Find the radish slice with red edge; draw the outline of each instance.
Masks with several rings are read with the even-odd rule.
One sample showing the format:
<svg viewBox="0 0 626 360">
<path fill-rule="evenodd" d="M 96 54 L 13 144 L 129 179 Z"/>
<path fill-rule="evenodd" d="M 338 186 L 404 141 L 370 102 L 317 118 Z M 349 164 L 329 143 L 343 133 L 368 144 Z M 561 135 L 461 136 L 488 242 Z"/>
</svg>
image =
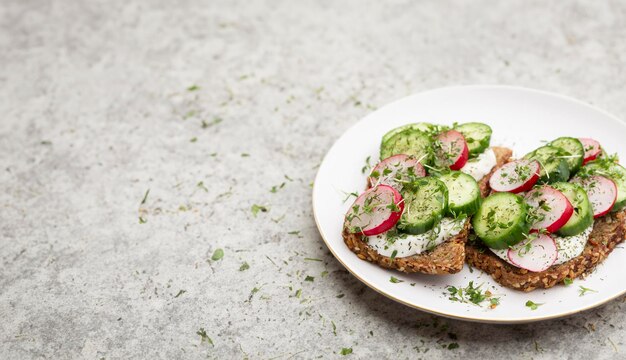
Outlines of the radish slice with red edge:
<svg viewBox="0 0 626 360">
<path fill-rule="evenodd" d="M 617 199 L 617 187 L 614 181 L 603 176 L 595 175 L 584 179 L 577 177 L 569 181 L 581 185 L 587 194 L 594 213 L 594 218 L 597 218 L 606 215 L 613 207 Z"/>
<path fill-rule="evenodd" d="M 540 272 L 548 269 L 554 264 L 558 256 L 558 251 L 556 243 L 549 235 L 543 234 L 539 234 L 537 238 L 523 241 L 508 250 L 507 255 L 508 258 L 514 265 L 532 272 Z"/>
<path fill-rule="evenodd" d="M 558 190 L 549 186 L 545 185 L 534 189 L 526 194 L 525 199 L 528 205 L 533 208 L 537 216 L 537 220 L 531 225 L 531 232 L 536 232 L 543 229 L 551 233 L 555 232 L 567 223 L 574 211 L 573 206 L 564 194 Z"/>
<path fill-rule="evenodd" d="M 536 160 L 520 159 L 508 163 L 497 169 L 490 178 L 489 183 L 492 190 L 496 192 L 506 192 L 517 193 L 530 190 L 535 184 L 539 178 L 540 164 Z"/>
<path fill-rule="evenodd" d="M 397 223 L 401 216 L 404 208 L 404 203 L 401 195 L 395 188 L 385 185 L 379 185 L 366 191 L 357 198 L 346 215 L 346 224 L 349 232 L 354 233 L 360 233 L 367 236 L 371 236 L 380 234 L 390 229 Z"/>
<path fill-rule="evenodd" d="M 585 164 L 596 159 L 602 152 L 601 147 L 599 142 L 593 139 L 589 138 L 579 138 L 583 146 L 585 152 L 584 157 L 583 164 Z"/>
<path fill-rule="evenodd" d="M 438 135 L 437 139 L 440 144 L 435 151 L 437 166 L 444 166 L 448 167 L 452 170 L 459 170 L 467 163 L 469 156 L 469 152 L 466 140 L 462 134 L 455 130 L 449 130 Z"/>
<path fill-rule="evenodd" d="M 372 187 L 378 184 L 389 185 L 401 191 L 404 182 L 409 181 L 413 177 L 422 177 L 426 176 L 426 172 L 424 168 L 415 157 L 403 154 L 398 154 L 387 158 L 378 163 L 373 169 L 369 177 L 369 182 Z"/>
</svg>

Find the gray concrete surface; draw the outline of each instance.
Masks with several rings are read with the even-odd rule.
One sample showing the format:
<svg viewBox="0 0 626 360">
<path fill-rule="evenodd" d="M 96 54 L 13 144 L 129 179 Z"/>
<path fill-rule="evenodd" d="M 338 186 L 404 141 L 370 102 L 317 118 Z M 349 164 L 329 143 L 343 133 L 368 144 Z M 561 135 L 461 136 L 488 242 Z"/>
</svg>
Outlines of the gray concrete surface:
<svg viewBox="0 0 626 360">
<path fill-rule="evenodd" d="M 0 359 L 55 358 L 115 359 L 124 358 L 343 358 L 341 348 L 352 348 L 351 358 L 612 359 L 626 357 L 624 299 L 567 319 L 520 326 L 482 325 L 442 319 L 401 306 L 373 292 L 349 275 L 325 248 L 311 215 L 310 186 L 320 160 L 336 138 L 358 119 L 385 103 L 418 91 L 446 85 L 484 83 L 522 85 L 573 95 L 626 119 L 626 2 L 464 1 L 266 1 L 73 1 L 3 0 L 0 11 Z M 252 204 L 269 208 L 253 217 Z M 211 260 L 216 249 L 224 249 L 222 260 Z"/>
</svg>

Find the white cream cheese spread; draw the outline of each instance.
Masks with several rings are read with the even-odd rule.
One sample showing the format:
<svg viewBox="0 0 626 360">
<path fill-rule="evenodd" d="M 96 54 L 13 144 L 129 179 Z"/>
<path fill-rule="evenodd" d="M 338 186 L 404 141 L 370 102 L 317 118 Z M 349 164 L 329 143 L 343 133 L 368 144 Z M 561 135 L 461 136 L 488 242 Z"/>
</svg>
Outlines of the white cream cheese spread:
<svg viewBox="0 0 626 360">
<path fill-rule="evenodd" d="M 396 233 L 394 230 L 374 236 L 367 237 L 367 241 L 368 245 L 375 249 L 381 255 L 390 257 L 395 253 L 396 258 L 406 257 L 418 254 L 431 249 L 459 234 L 462 230 L 466 220 L 457 220 L 450 218 L 443 218 L 437 226 L 430 230 L 420 235 L 403 234 Z"/>
</svg>

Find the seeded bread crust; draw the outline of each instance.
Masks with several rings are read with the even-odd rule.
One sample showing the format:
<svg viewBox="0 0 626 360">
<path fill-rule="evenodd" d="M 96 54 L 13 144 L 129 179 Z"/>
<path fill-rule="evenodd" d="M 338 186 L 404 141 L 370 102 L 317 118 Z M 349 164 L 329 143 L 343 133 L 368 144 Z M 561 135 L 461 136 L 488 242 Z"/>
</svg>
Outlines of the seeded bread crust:
<svg viewBox="0 0 626 360">
<path fill-rule="evenodd" d="M 485 272 L 492 276 L 497 282 L 506 287 L 526 292 L 541 288 L 549 288 L 563 282 L 566 277 L 572 279 L 585 276 L 594 270 L 596 266 L 604 260 L 618 244 L 624 241 L 626 234 L 626 210 L 616 213 L 611 213 L 596 220 L 588 242 L 581 255 L 565 263 L 553 266 L 543 272 L 535 273 L 512 266 L 495 255 L 486 247 L 468 242 L 465 247 L 466 260 L 469 265 Z"/>
<path fill-rule="evenodd" d="M 437 246 L 432 250 L 420 254 L 407 257 L 392 259 L 389 257 L 378 254 L 378 252 L 363 241 L 364 237 L 358 234 L 351 234 L 344 230 L 343 235 L 344 242 L 360 259 L 375 263 L 384 268 L 393 269 L 407 273 L 446 274 L 451 274 L 459 272 L 463 266 L 465 258 L 465 243 L 468 237 L 470 224 L 466 220 L 463 230 L 453 238 Z"/>
<path fill-rule="evenodd" d="M 381 255 L 373 248 L 363 241 L 365 237 L 358 234 L 353 234 L 346 231 L 345 227 L 342 235 L 345 243 L 351 251 L 355 253 L 360 259 L 375 263 L 384 268 L 393 269 L 403 272 L 410 273 L 420 273 L 441 275 L 458 273 L 463 268 L 466 256 L 465 252 L 467 239 L 469 234 L 470 222 L 466 221 L 463 230 L 453 238 L 437 246 L 432 250 L 420 254 L 407 257 L 391 259 L 390 257 Z M 501 166 L 508 161 L 512 153 L 510 149 L 499 147 L 492 147 L 496 156 L 497 164 L 494 169 Z M 494 170 L 479 181 L 479 186 L 483 197 L 490 193 L 490 189 L 488 183 L 489 178 Z M 372 185 L 368 183 L 368 188 Z"/>
</svg>

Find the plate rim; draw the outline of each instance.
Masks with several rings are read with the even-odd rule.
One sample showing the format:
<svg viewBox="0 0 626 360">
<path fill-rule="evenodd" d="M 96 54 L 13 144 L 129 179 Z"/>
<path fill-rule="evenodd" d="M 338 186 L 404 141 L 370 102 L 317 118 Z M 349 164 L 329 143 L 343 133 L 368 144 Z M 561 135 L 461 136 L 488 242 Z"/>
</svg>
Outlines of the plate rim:
<svg viewBox="0 0 626 360">
<path fill-rule="evenodd" d="M 373 113 L 383 108 L 391 106 L 407 98 L 434 92 L 465 89 L 482 90 L 496 90 L 500 89 L 526 92 L 559 98 L 591 109 L 600 113 L 626 129 L 626 123 L 616 116 L 601 108 L 570 96 L 543 90 L 520 86 L 508 85 L 499 85 L 478 84 L 474 85 L 456 85 L 440 87 L 417 92 L 394 100 L 360 118 L 340 135 L 327 150 L 316 174 L 311 192 L 311 201 L 314 219 L 318 232 L 324 243 L 338 262 L 355 277 L 371 289 L 384 296 L 408 307 L 447 318 L 477 323 L 498 324 L 519 324 L 543 321 L 567 317 L 579 313 L 604 305 L 626 294 L 626 287 L 618 294 L 595 302 L 582 308 L 558 314 L 522 318 L 503 318 L 499 319 L 483 318 L 475 316 L 462 316 L 444 312 L 427 307 L 419 306 L 400 299 L 391 294 L 379 288 L 374 284 L 363 279 L 357 274 L 338 256 L 322 233 L 316 210 L 315 200 L 316 186 L 320 172 L 321 166 L 327 159 L 331 151 L 342 137 Z"/>
</svg>

